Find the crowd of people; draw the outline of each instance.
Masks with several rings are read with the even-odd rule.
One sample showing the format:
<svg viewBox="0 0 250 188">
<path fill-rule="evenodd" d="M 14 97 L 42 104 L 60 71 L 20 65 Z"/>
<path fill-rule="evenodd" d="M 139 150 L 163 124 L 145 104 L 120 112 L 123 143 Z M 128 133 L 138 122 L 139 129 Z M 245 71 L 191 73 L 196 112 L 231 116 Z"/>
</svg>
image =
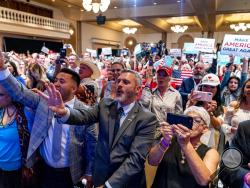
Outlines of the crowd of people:
<svg viewBox="0 0 250 188">
<path fill-rule="evenodd" d="M 242 152 L 242 165 L 236 169 L 225 169 L 217 178 L 221 180 L 224 187 L 239 188 L 250 186 L 250 152 L 248 144 L 250 133 L 247 127 L 250 121 L 250 91 L 249 62 L 248 58 L 242 58 L 241 65 L 234 64 L 234 57 L 230 55 L 230 60 L 224 68 L 219 66 L 215 55 L 212 63 L 205 63 L 201 59 L 187 58 L 174 58 L 172 64 L 168 66 L 162 63 L 168 54 L 152 54 L 139 60 L 134 56 L 124 56 L 117 58 L 108 58 L 102 55 L 98 58 L 90 57 L 78 57 L 70 45 L 72 52 L 66 58 L 62 58 L 56 53 L 50 53 L 18 54 L 14 52 L 0 52 L 0 112 L 1 116 L 0 133 L 0 188 L 63 188 L 84 187 L 83 182 L 87 188 L 96 187 L 117 188 L 154 187 L 152 188 L 216 187 L 213 175 L 220 166 L 220 156 L 227 147 L 236 147 Z M 192 123 L 191 128 L 181 124 L 170 124 L 167 119 L 169 113 L 183 117 L 192 117 Z M 157 166 L 157 171 L 152 185 L 146 185 L 145 164 L 146 159 L 151 166 Z M 178 73 L 190 72 L 178 85 L 173 78 Z"/>
</svg>

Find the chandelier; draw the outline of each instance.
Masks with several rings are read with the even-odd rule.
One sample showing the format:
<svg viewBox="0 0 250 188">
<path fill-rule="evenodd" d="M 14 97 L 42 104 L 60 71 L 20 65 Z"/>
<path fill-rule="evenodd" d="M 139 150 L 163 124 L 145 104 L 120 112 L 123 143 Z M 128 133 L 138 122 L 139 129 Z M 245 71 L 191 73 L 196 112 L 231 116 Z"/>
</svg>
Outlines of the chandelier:
<svg viewBox="0 0 250 188">
<path fill-rule="evenodd" d="M 127 34 L 135 34 L 137 30 L 137 28 L 133 28 L 125 27 L 124 29 L 123 27 L 123 32 Z"/>
<path fill-rule="evenodd" d="M 171 30 L 177 33 L 181 33 L 185 32 L 188 28 L 189 27 L 185 25 L 183 26 L 179 25 L 175 25 L 171 27 Z"/>
<path fill-rule="evenodd" d="M 241 31 L 239 30 L 245 31 L 250 28 L 250 24 L 248 23 L 249 24 L 242 23 L 237 24 L 239 25 L 233 24 L 230 25 L 230 29 L 237 31 L 235 32 Z"/>
<path fill-rule="evenodd" d="M 82 5 L 86 11 L 91 11 L 91 9 L 94 13 L 98 13 L 99 11 L 104 12 L 107 10 L 110 4 L 110 0 L 100 0 L 100 3 L 96 2 L 97 1 L 93 2 L 91 1 L 93 0 L 83 0 L 82 3 Z"/>
</svg>

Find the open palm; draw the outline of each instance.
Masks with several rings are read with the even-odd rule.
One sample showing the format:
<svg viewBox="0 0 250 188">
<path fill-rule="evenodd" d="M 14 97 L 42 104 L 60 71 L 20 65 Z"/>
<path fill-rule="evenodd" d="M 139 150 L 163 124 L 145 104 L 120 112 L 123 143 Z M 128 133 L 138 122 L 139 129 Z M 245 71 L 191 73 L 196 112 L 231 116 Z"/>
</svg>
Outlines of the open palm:
<svg viewBox="0 0 250 188">
<path fill-rule="evenodd" d="M 38 94 L 47 101 L 49 107 L 56 115 L 61 117 L 65 115 L 66 115 L 67 111 L 65 107 L 64 103 L 62 99 L 62 97 L 59 91 L 57 91 L 54 85 L 55 84 L 49 83 L 47 84 L 45 84 L 46 89 L 48 93 L 48 95 L 47 95 L 40 91 L 38 91 Z"/>
</svg>

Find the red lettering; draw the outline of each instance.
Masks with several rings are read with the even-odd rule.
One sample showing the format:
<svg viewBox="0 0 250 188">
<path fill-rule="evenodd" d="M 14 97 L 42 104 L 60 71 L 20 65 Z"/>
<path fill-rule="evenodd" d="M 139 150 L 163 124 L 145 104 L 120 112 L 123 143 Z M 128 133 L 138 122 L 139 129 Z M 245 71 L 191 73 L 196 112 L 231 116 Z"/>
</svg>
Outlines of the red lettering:
<svg viewBox="0 0 250 188">
<path fill-rule="evenodd" d="M 244 47 L 244 43 L 240 43 L 240 47 Z"/>
</svg>

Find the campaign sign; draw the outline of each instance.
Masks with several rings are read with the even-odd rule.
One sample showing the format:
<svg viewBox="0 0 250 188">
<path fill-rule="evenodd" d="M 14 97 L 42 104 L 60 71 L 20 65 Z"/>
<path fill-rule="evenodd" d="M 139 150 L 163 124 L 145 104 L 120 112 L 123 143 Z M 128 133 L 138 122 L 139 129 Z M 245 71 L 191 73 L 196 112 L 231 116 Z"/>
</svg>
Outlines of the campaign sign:
<svg viewBox="0 0 250 188">
<path fill-rule="evenodd" d="M 86 48 L 86 51 L 90 53 L 91 55 L 91 57 L 97 57 L 97 51 L 95 50 Z"/>
<path fill-rule="evenodd" d="M 181 54 L 181 49 L 170 49 L 170 55 L 174 56 L 175 57 L 181 57 L 182 53 Z"/>
<path fill-rule="evenodd" d="M 230 61 L 230 59 L 229 55 L 222 55 L 221 52 L 218 52 L 217 55 L 217 59 L 218 65 L 225 65 L 229 63 Z M 234 59 L 234 64 L 240 64 L 241 62 L 241 57 L 237 56 L 235 56 Z"/>
<path fill-rule="evenodd" d="M 102 53 L 105 55 L 112 55 L 112 48 L 110 47 L 106 48 L 102 48 Z"/>
<path fill-rule="evenodd" d="M 141 53 L 142 51 L 141 44 L 137 44 L 134 49 L 134 54 L 136 55 Z"/>
<path fill-rule="evenodd" d="M 173 62 L 173 58 L 172 58 L 169 56 L 165 56 L 164 61 L 164 65 L 168 67 L 172 67 L 171 66 Z"/>
<path fill-rule="evenodd" d="M 207 63 L 211 64 L 213 61 L 214 55 L 212 54 L 202 54 L 201 56 L 201 60 L 203 63 Z"/>
<path fill-rule="evenodd" d="M 195 38 L 194 41 L 194 49 L 200 52 L 202 52 L 213 53 L 214 47 L 215 39 L 201 38 Z"/>
<path fill-rule="evenodd" d="M 173 58 L 170 57 L 172 56 L 164 56 L 166 57 L 159 60 L 153 64 L 153 65 L 156 70 L 159 66 L 166 67 L 171 67 L 171 66 L 173 62 Z"/>
<path fill-rule="evenodd" d="M 198 51 L 194 49 L 194 43 L 184 43 L 183 52 L 185 54 L 198 54 Z"/>
<path fill-rule="evenodd" d="M 232 55 L 244 57 L 250 57 L 250 36 L 248 35 L 234 35 L 226 34 L 224 38 L 223 43 L 221 49 L 221 54 L 224 55 Z"/>
</svg>

